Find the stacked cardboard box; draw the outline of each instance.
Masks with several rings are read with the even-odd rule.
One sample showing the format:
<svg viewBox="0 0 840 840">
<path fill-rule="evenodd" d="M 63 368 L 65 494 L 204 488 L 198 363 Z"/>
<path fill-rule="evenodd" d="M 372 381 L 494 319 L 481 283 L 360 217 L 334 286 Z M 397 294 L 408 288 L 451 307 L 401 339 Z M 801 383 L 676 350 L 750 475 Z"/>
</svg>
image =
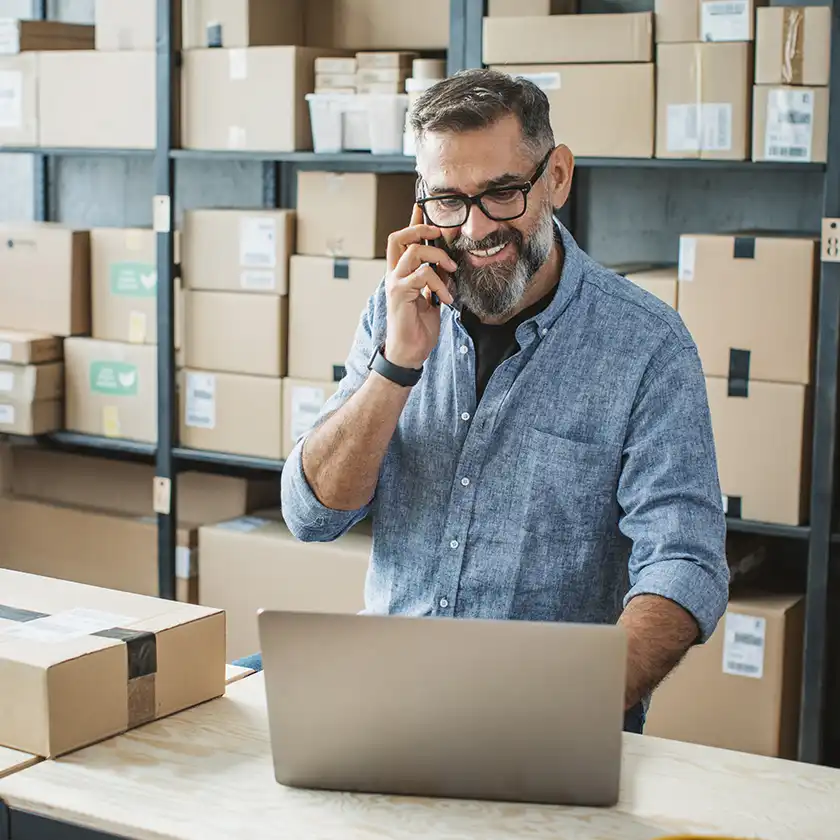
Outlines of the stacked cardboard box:
<svg viewBox="0 0 840 840">
<path fill-rule="evenodd" d="M 645 158 L 653 156 L 654 90 L 653 40 L 653 17 L 651 13 L 627 13 L 623 14 L 559 14 L 512 17 L 487 17 L 484 21 L 484 62 L 499 70 L 530 79 L 545 91 L 551 104 L 551 116 L 556 142 L 566 144 L 576 156 Z"/>
<path fill-rule="evenodd" d="M 811 442 L 811 388 L 818 265 L 818 243 L 814 239 L 791 235 L 685 235 L 680 240 L 679 287 L 678 309 L 697 344 L 706 376 L 724 503 L 728 516 L 791 525 L 803 524 L 808 516 Z"/>
<path fill-rule="evenodd" d="M 357 61 L 355 57 L 320 57 L 315 59 L 315 82 L 314 93 L 319 94 L 353 94 L 357 93 L 356 83 Z"/>
<path fill-rule="evenodd" d="M 395 94 L 400 94 L 404 92 L 406 79 L 410 76 L 413 61 L 419 57 L 417 53 L 411 52 L 361 52 L 356 55 L 357 66 L 356 79 L 356 89 L 358 93 Z"/>
<path fill-rule="evenodd" d="M 612 270 L 632 281 L 675 309 L 678 305 L 678 277 L 677 266 L 671 265 L 653 265 L 637 263 L 638 264 L 625 264 L 610 266 Z"/>
</svg>

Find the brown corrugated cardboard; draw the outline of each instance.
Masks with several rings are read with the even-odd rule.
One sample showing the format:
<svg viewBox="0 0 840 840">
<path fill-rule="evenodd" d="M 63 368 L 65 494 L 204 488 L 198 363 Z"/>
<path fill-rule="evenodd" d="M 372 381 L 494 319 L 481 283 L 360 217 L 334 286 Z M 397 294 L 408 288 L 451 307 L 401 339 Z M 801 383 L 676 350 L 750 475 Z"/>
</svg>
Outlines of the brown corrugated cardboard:
<svg viewBox="0 0 840 840">
<path fill-rule="evenodd" d="M 64 379 L 62 362 L 51 362 L 39 365 L 19 365 L 0 363 L 0 433 L 27 435 L 38 435 L 61 428 L 63 417 L 62 402 Z"/>
<path fill-rule="evenodd" d="M 62 403 L 59 399 L 34 401 L 23 399 L 17 399 L 0 394 L 0 433 L 4 434 L 33 435 L 40 435 L 60 429 L 62 425 Z"/>
<path fill-rule="evenodd" d="M 51 21 L 21 20 L 10 18 L 0 19 L 0 55 L 13 55 L 33 51 L 66 50 L 91 50 L 94 45 L 94 27 L 87 25 Z"/>
<path fill-rule="evenodd" d="M 416 176 L 402 174 L 346 173 L 299 171 L 297 186 L 297 254 L 323 255 L 369 259 L 385 256 L 388 235 L 408 225 L 415 196 Z"/>
<path fill-rule="evenodd" d="M 357 326 L 371 294 L 375 291 L 387 271 L 385 260 L 335 260 L 325 257 L 293 256 L 291 262 L 290 312 L 289 319 L 289 374 L 292 378 L 337 381 L 343 376 L 345 363 L 350 351 Z"/>
<path fill-rule="evenodd" d="M 733 369 L 733 359 L 740 351 L 747 368 L 741 379 L 808 384 L 811 380 L 818 244 L 814 239 L 792 236 L 747 233 L 742 235 L 683 235 L 680 240 L 679 293 L 679 311 L 697 344 L 706 375 L 727 377 Z"/>
<path fill-rule="evenodd" d="M 283 458 L 287 458 L 298 439 L 309 431 L 315 424 L 327 399 L 333 395 L 337 388 L 337 383 L 328 381 L 292 379 L 288 378 L 283 381 Z"/>
<path fill-rule="evenodd" d="M 153 516 L 153 485 L 155 470 L 153 465 L 57 452 L 35 447 L 16 446 L 11 450 L 9 471 L 10 491 L 17 496 L 63 505 L 73 505 L 140 517 Z M 206 524 L 233 518 L 278 503 L 279 483 L 274 479 L 249 479 L 187 471 L 178 474 L 178 506 L 180 519 L 184 522 Z"/>
<path fill-rule="evenodd" d="M 638 13 L 561 15 L 545 17 L 525 17 L 485 18 L 483 26 L 483 59 L 486 64 L 501 64 L 537 63 L 564 64 L 619 62 L 650 62 L 653 58 L 653 15 L 649 11 Z"/>
<path fill-rule="evenodd" d="M 657 105 L 656 156 L 660 158 L 690 158 L 744 160 L 749 157 L 751 111 L 752 45 L 748 43 L 699 43 L 695 44 L 663 44 L 657 48 Z"/>
<path fill-rule="evenodd" d="M 183 235 L 183 278 L 185 288 L 196 290 L 288 294 L 288 260 L 294 248 L 295 212 L 288 210 L 250 210 L 196 210 L 185 213 Z"/>
<path fill-rule="evenodd" d="M 648 158 L 653 156 L 654 136 L 654 64 L 600 64 L 595 65 L 501 65 L 494 68 L 515 76 L 524 76 L 542 88 L 548 97 L 551 108 L 551 120 L 556 142 L 567 145 L 577 157 L 625 157 Z"/>
<path fill-rule="evenodd" d="M 777 6 L 757 10 L 755 81 L 756 85 L 791 85 L 828 86 L 830 79 L 830 35 L 831 9 L 827 6 L 798 7 L 794 6 Z"/>
<path fill-rule="evenodd" d="M 3 673 L 4 692 L 0 692 L 0 743 L 41 756 L 57 756 L 223 694 L 225 675 L 225 617 L 218 611 L 4 570 L 0 575 L 4 617 L 0 618 L 0 667 Z M 31 617 L 33 613 L 43 617 L 21 622 L 21 616 Z"/>
<path fill-rule="evenodd" d="M 799 595 L 741 595 L 731 599 L 726 615 L 706 645 L 694 647 L 675 671 L 654 693 L 645 726 L 644 734 L 762 755 L 792 759 L 796 758 L 801 683 L 804 598 Z"/>
<path fill-rule="evenodd" d="M 68 430 L 111 437 L 118 437 L 154 443 L 157 438 L 157 349 L 153 346 L 110 342 L 84 338 L 72 338 L 65 342 L 66 408 L 66 426 Z"/>
<path fill-rule="evenodd" d="M 202 370 L 279 377 L 285 375 L 287 352 L 288 314 L 288 298 L 268 295 L 207 291 L 186 292 L 185 305 L 185 366 Z"/>
<path fill-rule="evenodd" d="M 57 361 L 63 359 L 63 344 L 60 338 L 54 336 L 41 333 L 0 329 L 0 361 L 18 365 L 41 364 L 46 362 Z"/>
<path fill-rule="evenodd" d="M 810 162 L 825 163 L 827 159 L 828 132 L 829 89 L 825 87 L 793 87 L 756 85 L 754 89 L 753 102 L 753 126 L 752 159 L 756 161 Z"/>
<path fill-rule="evenodd" d="M 488 0 L 487 7 L 487 15 L 491 17 L 511 17 L 534 16 L 544 16 L 552 14 L 573 14 L 578 12 L 578 0 Z"/>
<path fill-rule="evenodd" d="M 811 447 L 811 393 L 807 386 L 756 381 L 750 382 L 747 397 L 731 394 L 727 378 L 707 377 L 706 382 L 716 447 L 719 474 L 726 512 L 732 517 L 789 525 L 800 525 L 808 520 Z"/>
<path fill-rule="evenodd" d="M 25 53 L 17 56 L 0 56 L 0 147 L 7 146 L 30 147 L 39 145 L 38 120 L 38 53 Z"/>
<path fill-rule="evenodd" d="M 316 76 L 319 74 L 355 74 L 357 70 L 357 61 L 354 55 L 353 57 L 320 57 L 316 58 L 314 64 Z"/>
<path fill-rule="evenodd" d="M 183 0 L 184 49 L 205 48 L 230 48 L 281 45 L 304 45 L 304 0 L 212 0 Z"/>
<path fill-rule="evenodd" d="M 678 296 L 678 271 L 677 266 L 654 266 L 642 264 L 626 264 L 610 267 L 615 271 L 651 293 L 673 308 L 677 310 Z"/>
<path fill-rule="evenodd" d="M 80 51 L 43 53 L 40 57 L 40 88 L 39 103 L 40 145 L 56 147 L 154 149 L 156 141 L 156 108 L 155 104 L 156 54 L 151 51 L 123 51 L 119 52 Z"/>
<path fill-rule="evenodd" d="M 282 382 L 281 378 L 188 370 L 182 371 L 181 388 L 183 409 L 181 413 L 181 442 L 185 447 L 281 460 L 282 454 Z"/>
<path fill-rule="evenodd" d="M 371 548 L 371 539 L 362 526 L 331 543 L 300 543 L 286 529 L 279 511 L 272 511 L 199 530 L 200 571 L 199 580 L 199 602 L 226 610 L 228 625 L 228 660 L 259 651 L 256 614 L 259 608 L 340 613 L 355 613 L 364 609 L 364 586 Z"/>
<path fill-rule="evenodd" d="M 421 14 L 404 0 L 397 4 L 392 0 L 306 0 L 306 43 L 317 46 L 329 46 L 354 49 L 382 49 L 445 50 L 449 45 L 450 0 L 425 0 Z"/>
<path fill-rule="evenodd" d="M 184 53 L 183 80 L 184 98 L 182 139 L 184 148 L 259 151 L 288 151 L 313 149 L 308 105 L 304 96 L 314 89 L 314 58 L 341 52 L 324 48 L 306 48 L 287 46 L 224 50 L 220 49 L 189 50 Z"/>
<path fill-rule="evenodd" d="M 328 89 L 332 90 L 342 88 L 355 89 L 357 79 L 355 74 L 340 74 L 320 73 L 316 72 L 315 88 L 316 92 Z"/>
<path fill-rule="evenodd" d="M 729 0 L 655 0 L 655 27 L 657 43 L 668 43 L 708 41 L 752 41 L 755 36 L 755 14 L 757 6 L 766 6 L 769 0 L 740 0 L 734 3 Z"/>
<path fill-rule="evenodd" d="M 86 334 L 90 328 L 90 244 L 88 231 L 74 231 L 55 223 L 0 223 L 0 326 L 16 330 L 33 331 L 59 336 Z"/>
<path fill-rule="evenodd" d="M 95 11 L 96 41 L 96 49 L 102 51 L 154 51 L 156 47 L 156 22 L 157 0 L 96 0 Z M 173 9 L 171 38 L 174 49 L 179 49 L 181 44 L 181 0 L 172 0 Z"/>
</svg>

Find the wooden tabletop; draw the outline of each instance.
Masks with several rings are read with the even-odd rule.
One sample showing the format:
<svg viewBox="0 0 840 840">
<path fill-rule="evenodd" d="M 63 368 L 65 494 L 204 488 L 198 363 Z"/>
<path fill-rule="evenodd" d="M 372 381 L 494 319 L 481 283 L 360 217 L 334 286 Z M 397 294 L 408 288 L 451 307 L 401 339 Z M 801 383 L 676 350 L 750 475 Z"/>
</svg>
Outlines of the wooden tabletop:
<svg viewBox="0 0 840 840">
<path fill-rule="evenodd" d="M 42 760 L 41 758 L 33 755 L 4 747 L 0 747 L 0 779 L 12 774 L 30 767 Z"/>
<path fill-rule="evenodd" d="M 648 840 L 682 832 L 777 840 L 836 840 L 840 817 L 840 771 L 639 736 L 625 736 L 621 801 L 615 809 L 586 809 L 304 791 L 285 788 L 274 782 L 268 737 L 262 674 L 231 684 L 226 696 L 60 759 L 41 763 L 0 781 L 0 797 L 14 807 L 143 840 L 224 840 L 234 837 L 335 840 L 415 840 L 432 837 L 454 840 L 543 840 Z"/>
</svg>

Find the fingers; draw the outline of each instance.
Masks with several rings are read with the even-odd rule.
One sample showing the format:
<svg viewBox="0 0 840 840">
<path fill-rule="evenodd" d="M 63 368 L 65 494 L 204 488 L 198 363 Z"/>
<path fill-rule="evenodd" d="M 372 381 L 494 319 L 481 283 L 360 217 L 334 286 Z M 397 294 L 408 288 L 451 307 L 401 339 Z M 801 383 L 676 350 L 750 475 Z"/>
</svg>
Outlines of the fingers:
<svg viewBox="0 0 840 840">
<path fill-rule="evenodd" d="M 424 264 L 407 276 L 395 278 L 391 291 L 392 295 L 396 294 L 408 300 L 413 300 L 422 295 L 428 300 L 427 290 L 437 293 L 441 301 L 451 305 L 454 301 L 453 297 L 445 283 L 430 265 Z"/>
<path fill-rule="evenodd" d="M 413 209 L 410 222 L 410 226 L 414 227 L 420 225 L 424 223 L 424 216 L 423 211 L 421 205 L 414 203 Z"/>
<path fill-rule="evenodd" d="M 391 234 L 388 239 L 386 253 L 388 270 L 393 271 L 406 248 L 412 244 L 421 243 L 425 240 L 433 240 L 442 236 L 439 228 L 422 223 L 422 212 L 419 217 L 419 223 Z M 412 222 L 416 218 L 419 206 L 415 204 L 415 211 L 412 217 Z"/>
<path fill-rule="evenodd" d="M 416 271 L 425 263 L 430 263 L 441 266 L 446 271 L 454 273 L 457 269 L 457 265 L 451 257 L 443 250 L 434 246 L 414 243 L 408 246 L 400 258 L 395 268 L 395 273 L 399 276 L 405 276 Z"/>
</svg>

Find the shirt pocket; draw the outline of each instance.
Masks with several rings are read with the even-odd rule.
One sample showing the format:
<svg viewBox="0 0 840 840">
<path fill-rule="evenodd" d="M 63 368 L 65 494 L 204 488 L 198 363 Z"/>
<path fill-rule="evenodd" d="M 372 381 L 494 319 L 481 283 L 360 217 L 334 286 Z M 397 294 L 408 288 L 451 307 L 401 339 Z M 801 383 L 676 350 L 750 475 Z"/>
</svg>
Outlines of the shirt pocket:
<svg viewBox="0 0 840 840">
<path fill-rule="evenodd" d="M 543 536 L 561 537 L 566 541 L 576 541 L 601 537 L 617 513 L 615 498 L 620 456 L 616 449 L 606 444 L 581 442 L 532 428 L 526 429 L 524 443 L 524 469 L 526 484 L 521 495 L 524 500 L 523 525 L 526 531 Z"/>
</svg>

